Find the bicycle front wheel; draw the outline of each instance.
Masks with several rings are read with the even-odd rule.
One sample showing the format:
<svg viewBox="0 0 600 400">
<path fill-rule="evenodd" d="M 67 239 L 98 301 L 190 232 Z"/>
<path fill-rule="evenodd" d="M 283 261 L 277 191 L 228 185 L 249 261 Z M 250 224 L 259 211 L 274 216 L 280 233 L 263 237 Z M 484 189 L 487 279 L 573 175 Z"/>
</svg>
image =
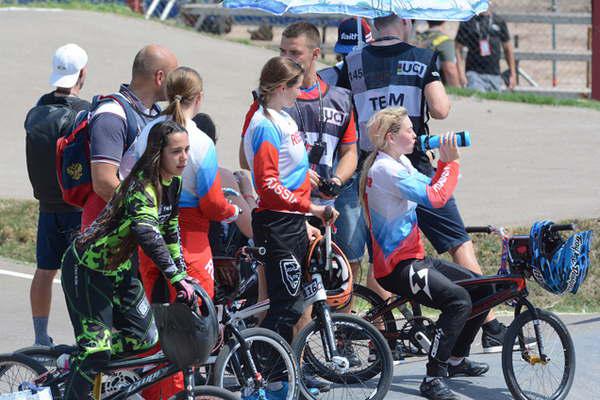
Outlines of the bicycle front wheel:
<svg viewBox="0 0 600 400">
<path fill-rule="evenodd" d="M 47 371 L 43 365 L 34 359 L 25 355 L 17 353 L 0 355 L 0 395 L 19 391 L 19 385 L 26 383 L 31 383 L 39 376 Z"/>
<path fill-rule="evenodd" d="M 300 387 L 303 396 L 310 399 L 340 398 L 349 399 L 383 399 L 388 391 L 393 377 L 393 362 L 391 353 L 387 344 L 381 333 L 375 327 L 357 316 L 335 313 L 330 317 L 338 355 L 334 360 L 328 361 L 325 356 L 324 343 L 325 338 L 318 323 L 314 320 L 307 325 L 295 338 L 292 347 L 297 358 L 299 367 L 303 374 Z M 316 394 L 314 390 L 308 390 L 306 377 L 313 374 L 315 379 L 323 379 L 332 383 L 326 391 L 322 391 Z"/>
<path fill-rule="evenodd" d="M 502 356 L 502 367 L 507 386 L 515 399 L 522 400 L 560 400 L 565 399 L 573 383 L 575 368 L 575 354 L 573 342 L 565 325 L 555 314 L 538 309 L 538 319 L 534 320 L 532 313 L 527 311 L 519 315 L 508 328 L 504 341 Z M 540 353 L 537 343 L 526 344 L 529 338 L 536 339 L 535 324 L 539 326 L 540 337 L 543 347 L 543 354 Z M 518 342 L 518 351 L 512 348 Z"/>
<path fill-rule="evenodd" d="M 197 386 L 192 389 L 192 395 L 194 400 L 239 400 L 239 397 L 228 391 L 222 388 L 213 386 Z M 169 400 L 188 400 L 188 395 L 187 391 L 181 391 L 174 396 Z"/>
<path fill-rule="evenodd" d="M 261 374 L 264 384 L 264 389 L 268 390 L 271 384 L 279 386 L 282 381 L 287 384 L 287 391 L 286 400 L 294 400 L 298 398 L 300 392 L 297 366 L 290 346 L 281 336 L 270 330 L 262 328 L 249 328 L 240 332 L 250 350 L 251 355 L 257 371 Z M 235 392 L 239 392 L 245 396 L 250 396 L 261 388 L 254 387 L 249 365 L 245 365 L 240 343 L 234 340 L 224 346 L 218 355 L 214 367 L 213 384 Z"/>
</svg>

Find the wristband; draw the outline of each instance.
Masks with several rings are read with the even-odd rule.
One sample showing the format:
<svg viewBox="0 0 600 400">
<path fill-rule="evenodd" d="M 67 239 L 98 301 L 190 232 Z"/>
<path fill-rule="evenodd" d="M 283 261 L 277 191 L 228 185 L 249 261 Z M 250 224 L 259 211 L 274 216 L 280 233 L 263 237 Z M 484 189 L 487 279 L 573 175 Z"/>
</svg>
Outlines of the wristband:
<svg viewBox="0 0 600 400">
<path fill-rule="evenodd" d="M 232 196 L 237 197 L 241 196 L 240 193 L 233 189 L 228 187 L 224 187 L 226 188 L 222 188 L 222 190 L 225 196 Z"/>
</svg>

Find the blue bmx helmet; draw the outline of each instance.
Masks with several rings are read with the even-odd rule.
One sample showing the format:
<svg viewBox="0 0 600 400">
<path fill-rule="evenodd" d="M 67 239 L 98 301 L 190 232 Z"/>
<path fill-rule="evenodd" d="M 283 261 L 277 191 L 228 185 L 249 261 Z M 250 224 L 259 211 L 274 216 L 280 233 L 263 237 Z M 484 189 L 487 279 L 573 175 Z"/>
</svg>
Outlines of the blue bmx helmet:
<svg viewBox="0 0 600 400">
<path fill-rule="evenodd" d="M 576 232 L 564 242 L 557 233 L 552 232 L 548 229 L 554 223 L 550 221 L 538 221 L 533 224 L 530 234 L 533 274 L 535 280 L 544 288 L 553 293 L 561 295 L 569 292 L 575 294 L 586 277 L 589 264 L 589 254 L 591 243 L 592 231 Z"/>
</svg>

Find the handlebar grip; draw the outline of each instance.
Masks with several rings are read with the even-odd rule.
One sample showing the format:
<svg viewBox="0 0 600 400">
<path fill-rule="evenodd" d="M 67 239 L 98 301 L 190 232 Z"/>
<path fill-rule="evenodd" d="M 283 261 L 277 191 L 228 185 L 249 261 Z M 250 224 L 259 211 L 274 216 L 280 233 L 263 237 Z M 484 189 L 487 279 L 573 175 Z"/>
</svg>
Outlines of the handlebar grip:
<svg viewBox="0 0 600 400">
<path fill-rule="evenodd" d="M 565 231 L 571 230 L 575 230 L 574 224 L 554 224 L 548 229 L 552 232 Z"/>
<path fill-rule="evenodd" d="M 465 228 L 467 233 L 484 233 L 489 234 L 493 232 L 492 228 L 489 226 L 469 226 Z"/>
<path fill-rule="evenodd" d="M 252 256 L 262 256 L 266 255 L 266 248 L 261 246 L 257 247 L 245 246 L 244 251 L 245 249 L 245 252 Z"/>
<path fill-rule="evenodd" d="M 331 220 L 333 217 L 333 210 L 331 206 L 326 206 L 325 210 L 324 211 L 323 218 L 327 221 Z"/>
</svg>

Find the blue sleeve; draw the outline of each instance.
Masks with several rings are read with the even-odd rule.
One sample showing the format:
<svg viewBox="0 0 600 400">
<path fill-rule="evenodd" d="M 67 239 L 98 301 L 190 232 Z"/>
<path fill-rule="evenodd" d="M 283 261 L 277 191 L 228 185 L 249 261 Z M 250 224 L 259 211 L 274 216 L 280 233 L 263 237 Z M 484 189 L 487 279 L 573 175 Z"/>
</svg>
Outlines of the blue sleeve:
<svg viewBox="0 0 600 400">
<path fill-rule="evenodd" d="M 109 112 L 104 112 L 94 117 L 90 124 L 90 135 L 91 157 L 91 161 L 111 161 L 119 165 L 126 145 L 127 132 L 125 120 L 119 116 Z"/>
<path fill-rule="evenodd" d="M 427 207 L 432 207 L 427 191 L 427 187 L 430 183 L 431 179 L 424 175 L 418 172 L 411 174 L 409 174 L 405 171 L 394 171 L 391 177 L 394 186 L 400 193 L 406 199 Z"/>
<path fill-rule="evenodd" d="M 209 147 L 196 172 L 196 194 L 201 199 L 205 196 L 213 185 L 218 171 L 218 164 L 216 152 L 214 144 L 211 142 Z"/>
<path fill-rule="evenodd" d="M 263 123 L 259 124 L 254 130 L 252 134 L 252 141 L 253 153 L 256 155 L 261 146 L 264 142 L 268 142 L 272 144 L 277 150 L 280 150 L 281 144 L 281 138 L 279 133 L 272 123 L 268 120 L 264 120 Z"/>
</svg>

